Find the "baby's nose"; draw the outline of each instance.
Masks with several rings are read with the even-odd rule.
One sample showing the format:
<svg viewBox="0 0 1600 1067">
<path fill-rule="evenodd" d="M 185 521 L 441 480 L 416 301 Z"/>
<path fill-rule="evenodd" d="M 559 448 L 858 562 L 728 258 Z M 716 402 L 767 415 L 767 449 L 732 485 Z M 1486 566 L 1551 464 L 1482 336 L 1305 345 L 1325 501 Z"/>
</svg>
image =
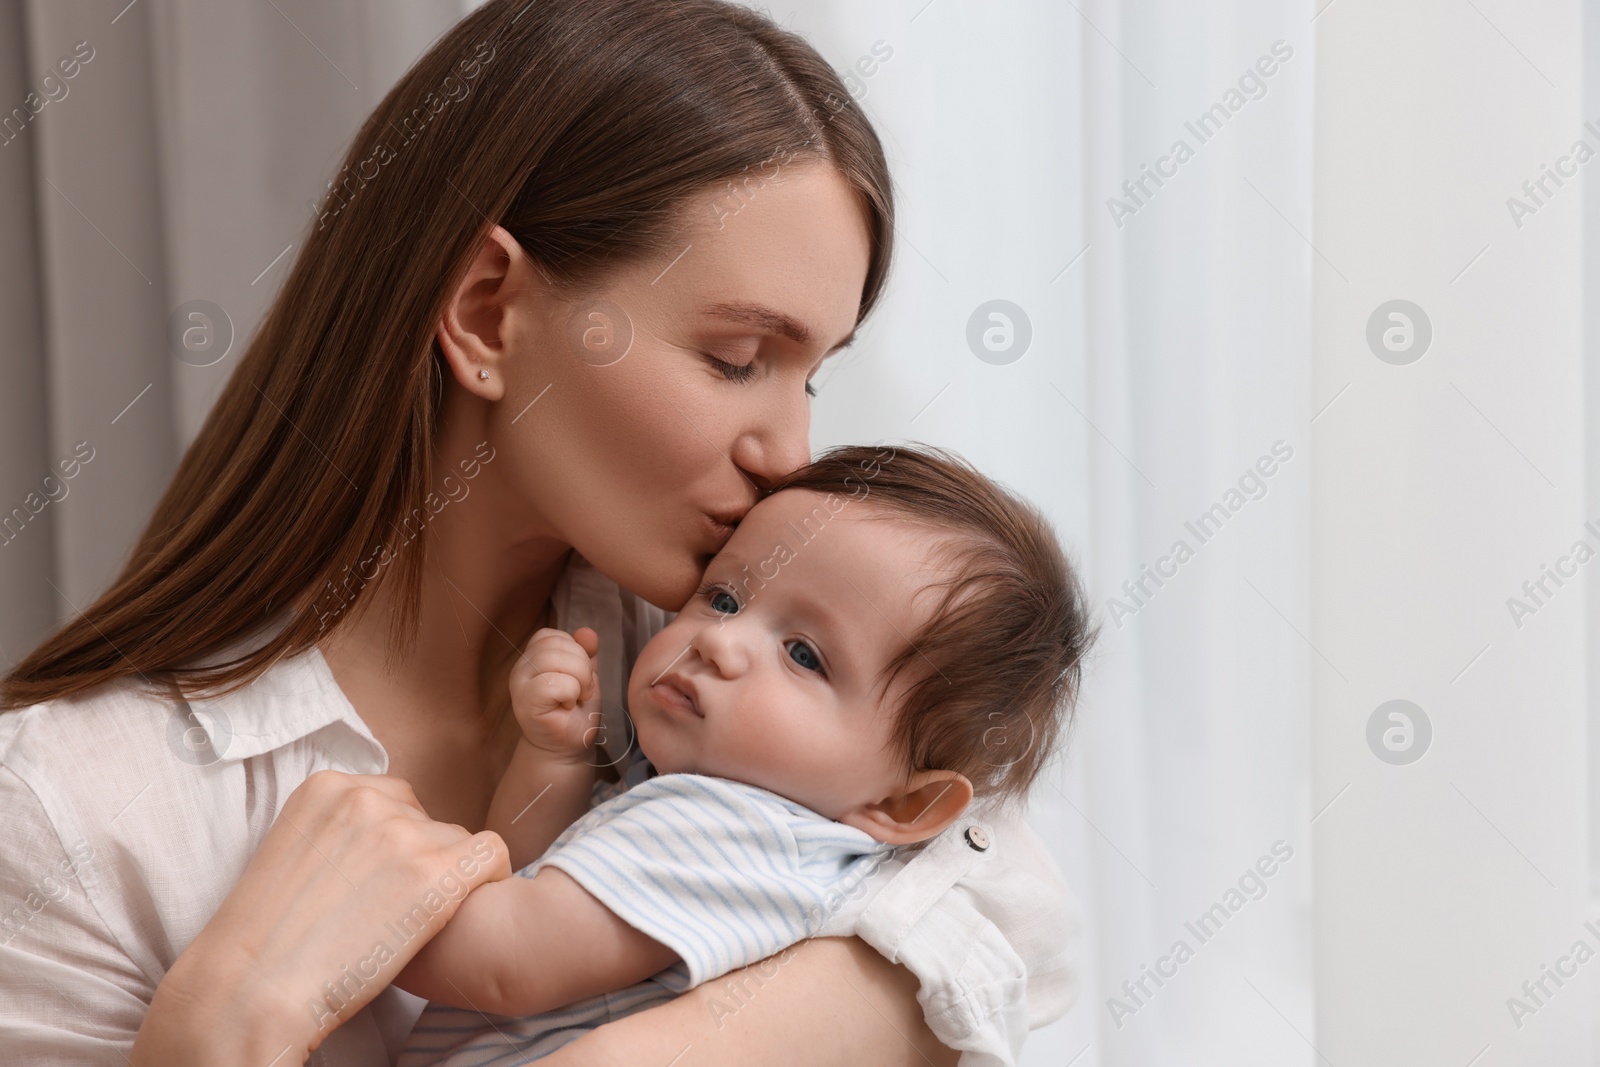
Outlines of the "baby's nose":
<svg viewBox="0 0 1600 1067">
<path fill-rule="evenodd" d="M 727 619 L 723 619 L 702 628 L 696 639 L 697 652 L 723 677 L 736 677 L 748 668 L 749 657 L 741 627 Z"/>
</svg>

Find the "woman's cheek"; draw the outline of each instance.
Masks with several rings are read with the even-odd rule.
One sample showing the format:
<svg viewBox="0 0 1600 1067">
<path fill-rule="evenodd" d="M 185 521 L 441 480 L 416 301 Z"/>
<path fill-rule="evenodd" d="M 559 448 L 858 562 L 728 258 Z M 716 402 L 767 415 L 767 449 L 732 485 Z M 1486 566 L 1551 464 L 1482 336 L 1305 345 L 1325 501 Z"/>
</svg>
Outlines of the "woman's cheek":
<svg viewBox="0 0 1600 1067">
<path fill-rule="evenodd" d="M 670 578 L 663 581 L 660 599 L 651 601 L 666 610 L 679 612 L 691 599 L 703 572 L 703 561 L 690 550 L 686 549 L 672 554 Z"/>
</svg>

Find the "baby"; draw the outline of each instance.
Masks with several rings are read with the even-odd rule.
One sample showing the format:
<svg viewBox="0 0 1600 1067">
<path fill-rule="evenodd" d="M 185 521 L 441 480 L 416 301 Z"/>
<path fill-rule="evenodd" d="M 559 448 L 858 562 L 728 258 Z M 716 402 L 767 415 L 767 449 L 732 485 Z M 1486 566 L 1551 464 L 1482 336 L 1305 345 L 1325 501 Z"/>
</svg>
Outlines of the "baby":
<svg viewBox="0 0 1600 1067">
<path fill-rule="evenodd" d="M 638 743 L 618 782 L 596 781 L 594 735 L 600 707 L 594 630 L 539 630 L 511 675 L 512 702 L 523 736 L 492 803 L 488 825 L 504 837 L 519 876 L 481 886 L 402 973 L 397 985 L 432 1001 L 415 1028 L 399 1064 L 518 1064 L 538 1059 L 604 1022 L 658 1003 L 817 934 L 839 893 L 901 847 L 914 847 L 948 828 L 974 801 L 1019 802 L 1048 761 L 1071 711 L 1092 633 L 1083 588 L 1043 517 L 951 454 L 936 449 L 834 448 L 781 482 L 749 512 L 707 568 L 699 592 L 639 652 L 628 683 L 627 705 Z"/>
</svg>

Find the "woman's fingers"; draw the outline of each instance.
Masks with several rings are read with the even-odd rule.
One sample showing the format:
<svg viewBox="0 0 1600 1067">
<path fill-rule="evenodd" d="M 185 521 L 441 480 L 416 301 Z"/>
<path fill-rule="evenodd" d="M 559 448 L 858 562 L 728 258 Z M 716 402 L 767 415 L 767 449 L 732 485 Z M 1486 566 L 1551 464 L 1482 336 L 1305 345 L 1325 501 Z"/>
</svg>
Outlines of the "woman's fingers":
<svg viewBox="0 0 1600 1067">
<path fill-rule="evenodd" d="M 284 807 L 284 811 L 306 805 L 321 804 L 344 793 L 362 789 L 370 789 L 412 810 L 418 817 L 427 818 L 409 782 L 401 778 L 387 775 L 355 775 L 333 770 L 322 770 L 312 774 L 290 796 Z"/>
</svg>

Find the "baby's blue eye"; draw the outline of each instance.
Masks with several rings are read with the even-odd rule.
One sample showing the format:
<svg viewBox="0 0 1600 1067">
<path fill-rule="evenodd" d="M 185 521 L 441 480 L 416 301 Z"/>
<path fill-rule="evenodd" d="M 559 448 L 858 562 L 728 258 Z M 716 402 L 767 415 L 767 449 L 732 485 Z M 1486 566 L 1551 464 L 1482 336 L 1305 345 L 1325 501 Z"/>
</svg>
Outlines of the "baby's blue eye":
<svg viewBox="0 0 1600 1067">
<path fill-rule="evenodd" d="M 804 642 L 799 640 L 789 641 L 789 650 L 790 658 L 807 670 L 821 671 L 822 667 L 820 660 L 814 650 Z"/>
<path fill-rule="evenodd" d="M 735 614 L 738 610 L 738 601 L 730 594 L 723 591 L 717 591 L 712 594 L 710 602 L 713 611 L 724 614 Z"/>
</svg>

